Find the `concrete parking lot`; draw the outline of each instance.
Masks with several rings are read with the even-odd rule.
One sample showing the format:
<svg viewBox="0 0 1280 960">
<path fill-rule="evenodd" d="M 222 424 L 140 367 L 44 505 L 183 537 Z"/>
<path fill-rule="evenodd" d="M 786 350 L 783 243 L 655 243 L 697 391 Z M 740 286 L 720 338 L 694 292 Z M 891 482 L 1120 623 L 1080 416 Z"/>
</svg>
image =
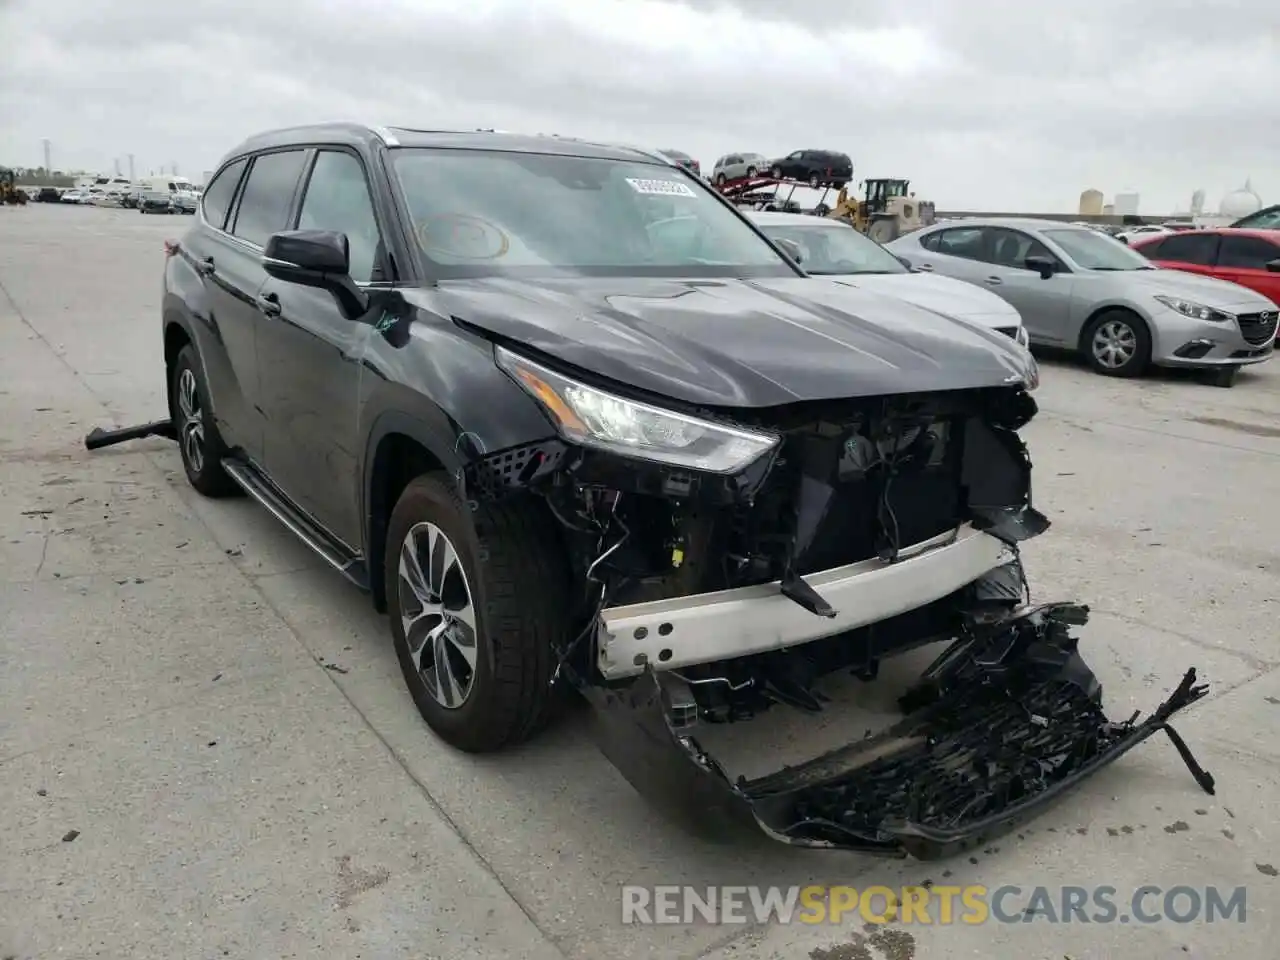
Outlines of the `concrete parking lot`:
<svg viewBox="0 0 1280 960">
<path fill-rule="evenodd" d="M 1095 609 L 1081 646 L 1104 683 L 1113 718 L 1154 707 L 1193 664 L 1212 683 L 1212 694 L 1176 725 L 1219 785 L 1216 797 L 1200 792 L 1163 736 L 1128 755 L 1022 831 L 970 858 L 929 865 L 785 848 L 720 849 L 692 839 L 654 814 L 583 736 L 573 709 L 538 741 L 502 756 L 466 757 L 442 746 L 419 719 L 400 677 L 385 624 L 359 595 L 250 500 L 206 502 L 187 487 L 175 447 L 157 439 L 87 454 L 81 440 L 91 426 L 152 420 L 165 412 L 158 306 L 163 239 L 185 230 L 190 220 L 106 209 L 34 205 L 0 212 L 0 824 L 0 957 L 661 958 L 887 960 L 1273 957 L 1280 928 L 1280 436 L 1280 364 L 1242 374 L 1233 390 L 1217 389 L 1183 376 L 1109 382 L 1064 359 L 1044 362 L 1040 417 L 1025 432 L 1036 464 L 1036 502 L 1055 527 L 1024 551 L 1037 598 L 1077 598 Z M 1054 924 L 1031 914 L 1018 924 L 862 926 L 622 925 L 620 884 L 919 884 L 1111 885 L 1121 894 L 1144 885 L 1247 888 L 1246 923 Z M 809 736 L 783 719 L 782 748 Z"/>
</svg>

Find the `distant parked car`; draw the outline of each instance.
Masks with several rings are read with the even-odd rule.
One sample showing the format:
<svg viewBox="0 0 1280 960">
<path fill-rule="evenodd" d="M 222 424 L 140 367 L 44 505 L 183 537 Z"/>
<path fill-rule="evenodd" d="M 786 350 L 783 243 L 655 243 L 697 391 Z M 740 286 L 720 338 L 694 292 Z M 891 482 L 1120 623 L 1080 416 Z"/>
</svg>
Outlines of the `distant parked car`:
<svg viewBox="0 0 1280 960">
<path fill-rule="evenodd" d="M 1137 377 L 1151 364 L 1213 370 L 1213 383 L 1230 387 L 1240 366 L 1271 359 L 1276 332 L 1276 306 L 1270 300 L 1238 284 L 1157 267 L 1139 252 L 1094 231 L 1048 220 L 993 218 L 927 227 L 897 239 L 886 246 L 918 269 L 949 276 L 991 289 L 1018 309 L 1032 343 L 1078 349 L 1097 372 L 1108 376 Z"/>
<path fill-rule="evenodd" d="M 681 151 L 673 149 L 659 149 L 658 153 L 697 176 L 701 177 L 701 170 L 700 163 L 689 155 Z"/>
<path fill-rule="evenodd" d="M 770 160 L 759 153 L 736 153 L 720 157 L 713 168 L 711 179 L 717 184 L 723 184 L 729 180 L 754 177 L 761 173 L 768 174 L 770 167 Z"/>
<path fill-rule="evenodd" d="M 1134 244 L 1134 249 L 1158 265 L 1240 284 L 1268 298 L 1274 304 L 1280 304 L 1280 230 L 1254 230 L 1235 228 L 1221 228 L 1183 232 L 1171 236 L 1145 238 Z"/>
<path fill-rule="evenodd" d="M 37 193 L 35 198 L 36 202 L 53 203 L 59 202 L 60 198 L 60 194 L 56 187 L 41 187 Z"/>
<path fill-rule="evenodd" d="M 1155 235 L 1166 235 L 1174 231 L 1162 225 L 1144 225 L 1135 227 L 1126 228 L 1115 234 L 1116 238 L 1126 243 L 1131 243 L 1138 239 Z"/>
<path fill-rule="evenodd" d="M 1264 229 L 1280 229 L 1280 204 L 1275 204 L 1261 209 L 1238 220 L 1228 226 L 1235 228 Z"/>
<path fill-rule="evenodd" d="M 80 190 L 71 189 L 62 193 L 59 198 L 60 202 L 71 204 L 80 204 L 85 202 L 87 195 Z"/>
<path fill-rule="evenodd" d="M 807 182 L 814 187 L 830 186 L 840 188 L 852 179 L 853 165 L 850 157 L 846 154 L 827 150 L 806 149 L 795 151 L 785 157 L 773 160 L 769 164 L 771 175 L 777 178 L 797 179 Z"/>
<path fill-rule="evenodd" d="M 139 211 L 143 214 L 169 214 L 175 212 L 171 196 L 167 193 L 156 191 L 149 191 L 142 194 L 139 203 Z"/>
<path fill-rule="evenodd" d="M 195 214 L 199 201 L 198 195 L 192 191 L 177 191 L 171 195 L 171 200 L 173 212 L 185 214 Z"/>
<path fill-rule="evenodd" d="M 1028 347 L 1027 334 L 1017 309 L 994 293 L 948 277 L 913 271 L 903 264 L 892 252 L 844 221 L 802 214 L 766 212 L 750 212 L 746 214 L 772 240 L 793 243 L 801 255 L 800 266 L 809 275 L 839 278 L 860 289 L 897 298 L 932 311 L 999 331 L 1023 346 Z"/>
</svg>

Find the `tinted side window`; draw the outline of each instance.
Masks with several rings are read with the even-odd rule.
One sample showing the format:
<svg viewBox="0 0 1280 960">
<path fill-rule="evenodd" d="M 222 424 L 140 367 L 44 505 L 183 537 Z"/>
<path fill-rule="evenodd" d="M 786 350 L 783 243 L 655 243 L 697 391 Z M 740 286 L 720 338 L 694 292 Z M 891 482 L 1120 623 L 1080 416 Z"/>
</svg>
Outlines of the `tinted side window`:
<svg viewBox="0 0 1280 960">
<path fill-rule="evenodd" d="M 261 155 L 255 158 L 239 203 L 231 233 L 257 246 L 263 246 L 273 233 L 286 229 L 291 201 L 304 164 L 305 151 L 295 150 Z"/>
<path fill-rule="evenodd" d="M 1218 265 L 1231 268 L 1264 270 L 1267 262 L 1280 258 L 1280 247 L 1256 237 L 1225 235 L 1221 238 L 1221 245 L 1218 255 Z"/>
<path fill-rule="evenodd" d="M 1039 241 L 1027 234 L 1020 231 L 1004 228 L 989 231 L 994 235 L 990 258 L 992 263 L 1011 268 L 1026 269 L 1025 260 L 1032 256 L 1044 257 L 1056 262 L 1057 258 Z"/>
<path fill-rule="evenodd" d="M 240 159 L 228 165 L 213 178 L 202 197 L 202 208 L 205 219 L 213 226 L 219 229 L 223 228 L 237 187 L 247 163 L 247 159 Z"/>
<path fill-rule="evenodd" d="M 941 231 L 937 235 L 937 244 L 935 248 L 938 253 L 962 258 L 978 260 L 982 259 L 983 247 L 983 232 L 980 228 L 970 227 L 968 228 L 954 228 Z"/>
<path fill-rule="evenodd" d="M 1161 252 L 1164 240 L 1155 240 L 1153 241 L 1144 243 L 1139 247 L 1133 248 L 1138 252 L 1149 259 L 1155 260 L 1166 259 Z"/>
<path fill-rule="evenodd" d="M 941 232 L 936 232 L 925 236 L 919 240 L 920 246 L 926 250 L 937 251 L 939 247 Z"/>
<path fill-rule="evenodd" d="M 1164 238 L 1160 244 L 1160 260 L 1199 265 L 1213 265 L 1216 256 L 1219 239 L 1216 234 L 1179 234 Z"/>
<path fill-rule="evenodd" d="M 361 161 L 352 154 L 340 151 L 324 150 L 317 154 L 301 207 L 298 229 L 335 231 L 345 234 L 349 240 L 351 277 L 358 282 L 369 282 L 383 277 L 375 277 L 375 265 L 379 260 L 380 236 L 367 183 Z"/>
</svg>

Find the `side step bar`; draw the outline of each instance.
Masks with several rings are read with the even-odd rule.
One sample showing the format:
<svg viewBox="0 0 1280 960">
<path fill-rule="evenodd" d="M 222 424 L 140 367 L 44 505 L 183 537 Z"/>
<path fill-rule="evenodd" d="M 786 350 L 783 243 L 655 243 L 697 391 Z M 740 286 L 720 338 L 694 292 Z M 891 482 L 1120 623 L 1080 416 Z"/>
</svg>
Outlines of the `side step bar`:
<svg viewBox="0 0 1280 960">
<path fill-rule="evenodd" d="M 370 588 L 367 566 L 360 555 L 328 533 L 296 506 L 272 484 L 258 473 L 253 466 L 240 459 L 226 458 L 222 461 L 223 469 L 248 495 L 260 504 L 327 563 L 358 587 L 367 592 Z"/>
</svg>

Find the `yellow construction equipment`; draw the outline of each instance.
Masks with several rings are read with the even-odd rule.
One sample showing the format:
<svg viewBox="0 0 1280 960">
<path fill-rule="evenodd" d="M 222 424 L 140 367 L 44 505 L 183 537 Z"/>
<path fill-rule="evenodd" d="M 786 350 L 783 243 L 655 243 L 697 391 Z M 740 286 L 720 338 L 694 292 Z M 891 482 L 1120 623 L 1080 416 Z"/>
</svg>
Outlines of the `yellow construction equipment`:
<svg viewBox="0 0 1280 960">
<path fill-rule="evenodd" d="M 0 168 L 0 204 L 17 205 L 26 205 L 28 198 L 26 192 L 15 186 L 16 180 L 14 172 L 7 168 Z"/>
<path fill-rule="evenodd" d="M 886 243 L 902 235 L 932 224 L 935 220 L 935 208 L 933 202 L 918 200 L 909 190 L 909 180 L 893 178 L 877 178 L 861 181 L 864 191 L 862 199 L 850 198 L 848 184 L 840 189 L 835 206 L 826 216 L 850 222 L 855 228 L 880 243 Z"/>
</svg>

